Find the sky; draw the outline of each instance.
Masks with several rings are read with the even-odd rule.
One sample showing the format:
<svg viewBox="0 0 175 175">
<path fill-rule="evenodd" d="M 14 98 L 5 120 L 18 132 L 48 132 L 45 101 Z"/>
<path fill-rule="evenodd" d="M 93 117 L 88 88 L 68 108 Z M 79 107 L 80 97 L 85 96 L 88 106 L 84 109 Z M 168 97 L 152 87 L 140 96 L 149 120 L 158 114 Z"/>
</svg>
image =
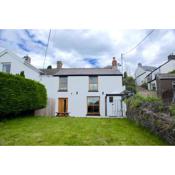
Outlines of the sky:
<svg viewBox="0 0 175 175">
<path fill-rule="evenodd" d="M 109 65 L 111 65 L 112 59 L 115 56 L 118 62 L 121 63 L 121 53 L 125 53 L 139 43 L 151 30 L 105 30 L 60 30 L 62 29 L 56 30 L 52 29 L 51 32 L 47 55 L 46 58 L 44 67 L 47 68 L 48 65 L 52 65 L 52 67 L 56 67 L 56 61 L 61 60 L 63 63 L 63 67 L 103 67 Z M 175 53 L 175 30 L 156 29 L 141 45 L 128 54 L 124 55 L 124 70 L 128 72 L 131 75 L 133 75 L 138 63 L 142 63 L 142 65 L 158 66 L 167 60 L 167 56 L 170 54 Z M 26 55 L 30 56 L 32 59 L 32 64 L 38 68 L 43 68 L 46 47 L 48 42 L 49 30 L 37 30 L 27 29 L 23 30 L 19 29 L 7 29 L 3 30 L 0 30 L 0 47 L 8 49 L 12 51 L 18 55 L 22 57 Z"/>
</svg>

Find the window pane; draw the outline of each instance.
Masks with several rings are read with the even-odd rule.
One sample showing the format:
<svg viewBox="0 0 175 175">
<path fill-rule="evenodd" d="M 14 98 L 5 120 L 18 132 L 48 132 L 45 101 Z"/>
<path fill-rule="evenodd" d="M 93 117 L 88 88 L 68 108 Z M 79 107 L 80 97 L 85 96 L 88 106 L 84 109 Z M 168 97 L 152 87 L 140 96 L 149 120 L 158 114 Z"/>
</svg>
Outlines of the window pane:
<svg viewBox="0 0 175 175">
<path fill-rule="evenodd" d="M 113 101 L 113 97 L 109 97 L 109 102 L 112 103 Z"/>
<path fill-rule="evenodd" d="M 98 90 L 98 88 L 97 84 L 90 84 L 89 86 L 90 90 L 94 91 L 97 90 Z"/>
<path fill-rule="evenodd" d="M 9 63 L 3 63 L 2 71 L 8 73 L 10 73 L 11 64 Z"/>
<path fill-rule="evenodd" d="M 88 97 L 88 113 L 99 113 L 99 97 Z"/>
<path fill-rule="evenodd" d="M 97 77 L 89 77 L 90 79 L 90 84 L 97 84 Z"/>
<path fill-rule="evenodd" d="M 67 90 L 67 77 L 60 77 L 59 82 L 59 89 L 62 90 Z"/>
<path fill-rule="evenodd" d="M 98 80 L 97 76 L 91 76 L 93 77 L 89 77 L 89 90 L 92 91 L 97 91 L 98 89 Z"/>
</svg>

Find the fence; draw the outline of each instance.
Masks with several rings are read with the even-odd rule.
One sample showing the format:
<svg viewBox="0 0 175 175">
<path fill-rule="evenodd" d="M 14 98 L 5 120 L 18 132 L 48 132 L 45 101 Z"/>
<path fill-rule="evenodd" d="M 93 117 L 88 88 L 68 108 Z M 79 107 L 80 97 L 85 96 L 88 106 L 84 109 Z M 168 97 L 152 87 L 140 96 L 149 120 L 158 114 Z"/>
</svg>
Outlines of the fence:
<svg viewBox="0 0 175 175">
<path fill-rule="evenodd" d="M 48 97 L 47 104 L 46 108 L 43 108 L 35 111 L 35 115 L 38 116 L 55 116 L 55 99 L 53 98 L 49 98 Z"/>
</svg>

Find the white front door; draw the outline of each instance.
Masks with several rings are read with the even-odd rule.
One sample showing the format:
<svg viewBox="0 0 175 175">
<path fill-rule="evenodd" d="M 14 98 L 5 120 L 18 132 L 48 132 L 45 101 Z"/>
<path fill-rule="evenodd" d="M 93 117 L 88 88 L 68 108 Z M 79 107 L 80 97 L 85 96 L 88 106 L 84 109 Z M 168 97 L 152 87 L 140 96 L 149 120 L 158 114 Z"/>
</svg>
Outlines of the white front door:
<svg viewBox="0 0 175 175">
<path fill-rule="evenodd" d="M 122 115 L 122 106 L 121 97 L 119 96 L 120 97 L 116 96 L 108 96 L 107 99 L 107 116 L 116 117 L 121 117 Z"/>
</svg>

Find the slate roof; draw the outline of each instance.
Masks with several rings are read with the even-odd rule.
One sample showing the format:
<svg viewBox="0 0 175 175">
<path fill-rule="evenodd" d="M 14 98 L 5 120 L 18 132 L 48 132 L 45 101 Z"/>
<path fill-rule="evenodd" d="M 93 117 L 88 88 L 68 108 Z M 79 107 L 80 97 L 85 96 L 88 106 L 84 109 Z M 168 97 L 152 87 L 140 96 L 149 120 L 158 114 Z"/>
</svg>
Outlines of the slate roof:
<svg viewBox="0 0 175 175">
<path fill-rule="evenodd" d="M 165 73 L 163 74 L 157 74 L 157 78 L 160 79 L 175 79 L 175 74 L 171 74 Z"/>
<path fill-rule="evenodd" d="M 146 71 L 152 71 L 156 69 L 156 67 L 150 66 L 142 66 L 142 68 Z"/>
<path fill-rule="evenodd" d="M 79 75 L 122 75 L 120 71 L 115 69 L 105 68 L 64 68 L 60 69 L 56 74 L 53 75 L 58 76 L 63 76 L 61 75 L 65 76 L 63 75 L 67 76 L 70 75 L 68 76 Z"/>
<path fill-rule="evenodd" d="M 41 74 L 49 75 L 53 75 L 57 73 L 60 69 L 56 68 L 51 68 L 53 69 L 40 69 L 43 73 Z"/>
</svg>

